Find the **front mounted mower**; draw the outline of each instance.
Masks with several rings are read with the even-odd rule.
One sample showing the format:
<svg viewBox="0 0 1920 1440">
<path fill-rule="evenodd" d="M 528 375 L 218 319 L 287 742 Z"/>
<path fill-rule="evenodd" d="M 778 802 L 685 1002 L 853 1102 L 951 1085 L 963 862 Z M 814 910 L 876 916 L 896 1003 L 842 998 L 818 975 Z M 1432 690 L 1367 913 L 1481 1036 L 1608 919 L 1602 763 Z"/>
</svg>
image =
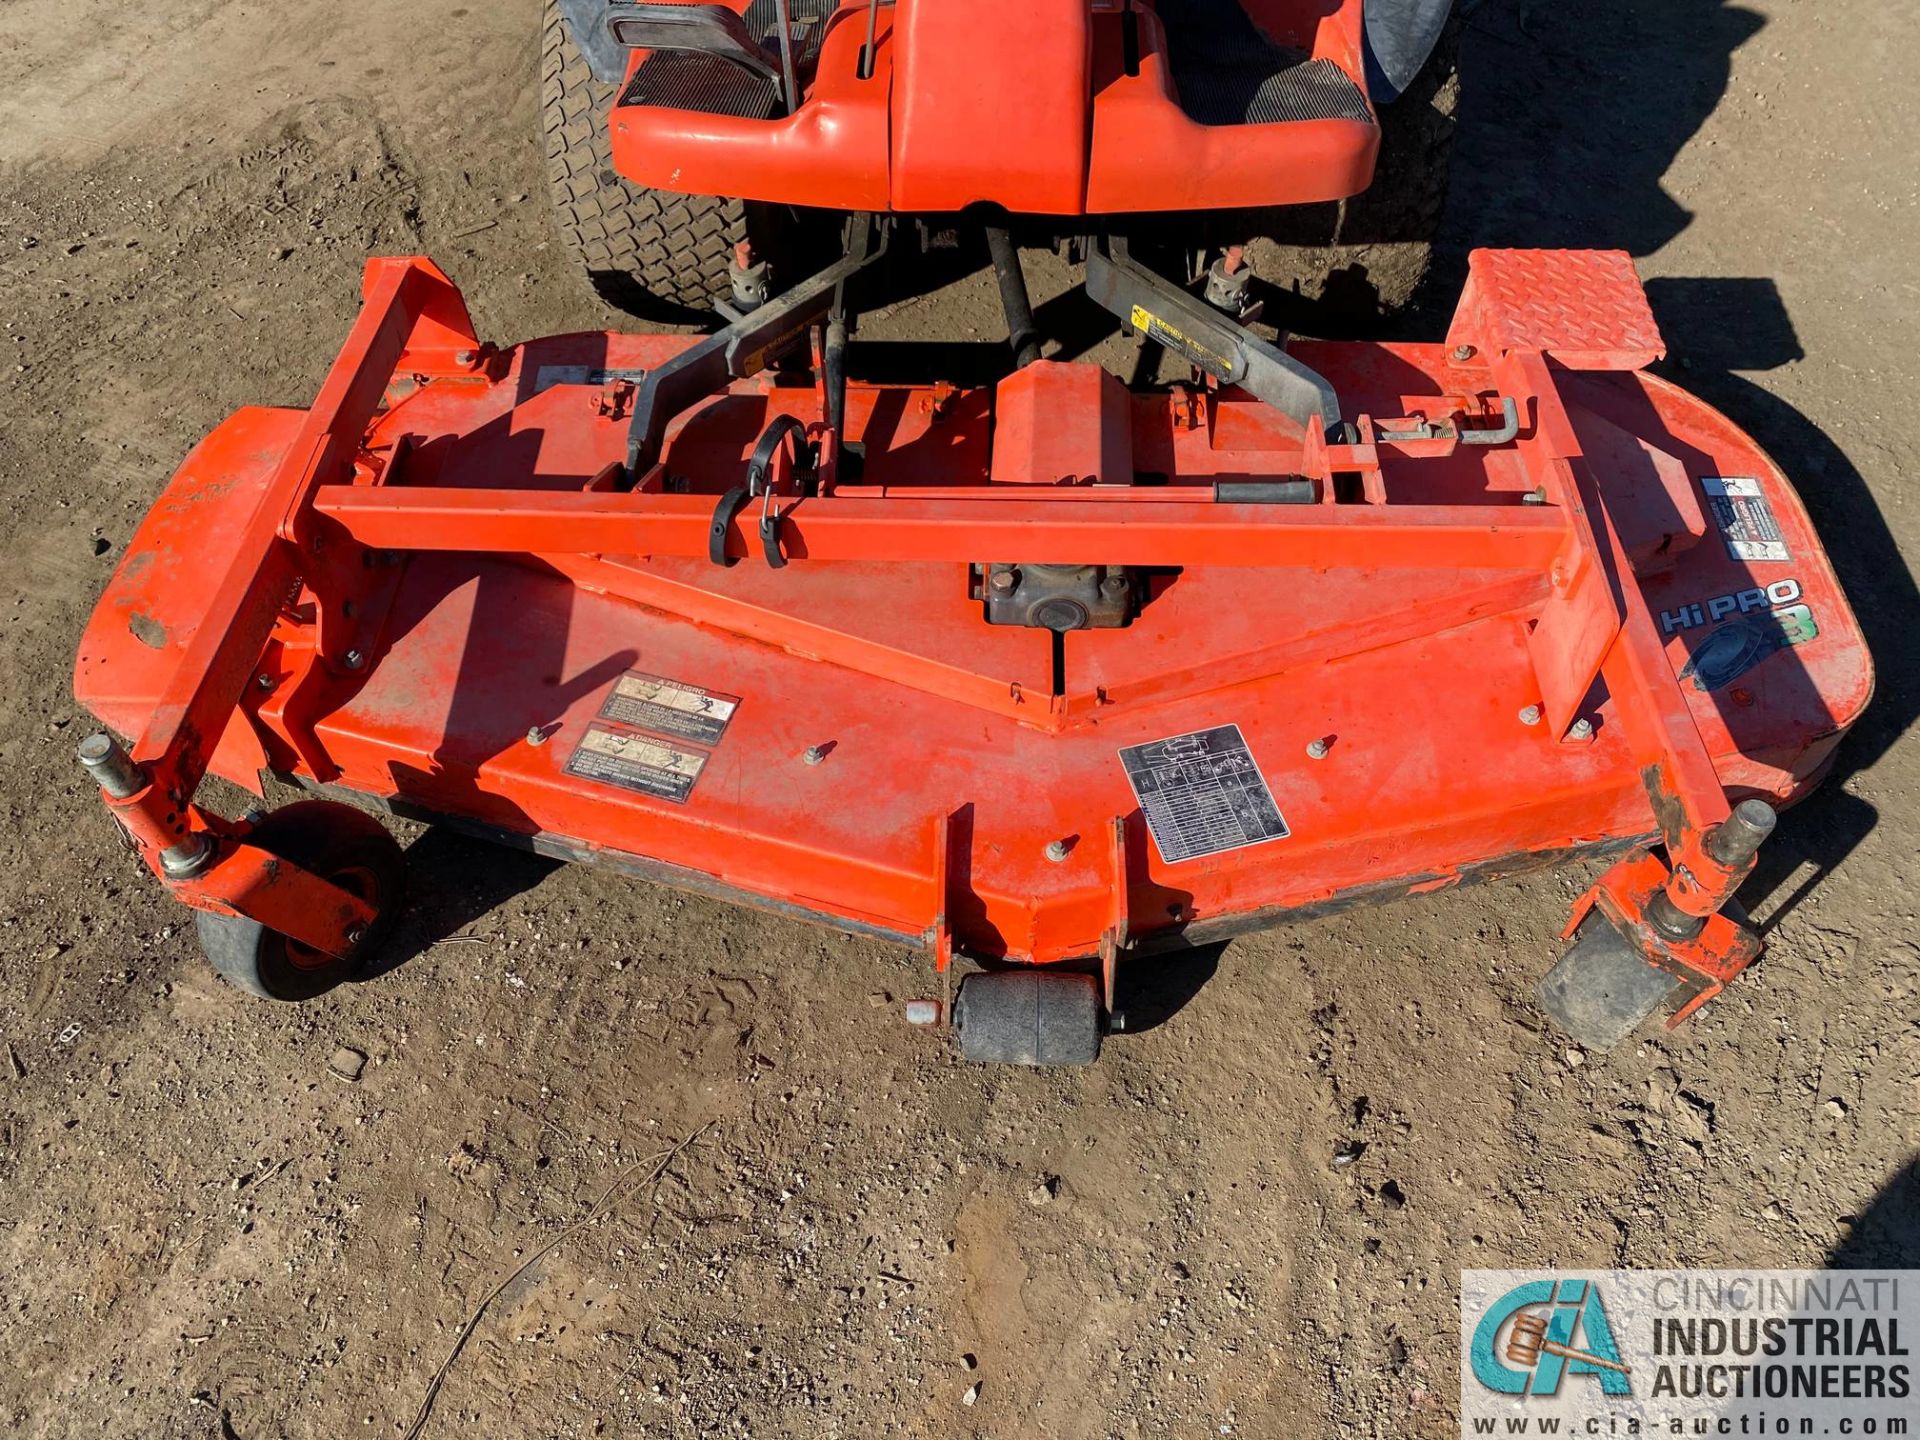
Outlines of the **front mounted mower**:
<svg viewBox="0 0 1920 1440">
<path fill-rule="evenodd" d="M 1272 343 L 1134 263 L 1118 241 L 1090 241 L 1089 293 L 1194 366 L 1192 382 L 1136 393 L 1099 367 L 1005 353 L 997 383 L 867 379 L 849 330 L 891 224 L 860 219 L 836 262 L 707 337 L 576 333 L 499 348 L 478 341 L 456 288 L 424 259 L 372 261 L 361 316 L 311 410 L 243 409 L 198 446 L 136 534 L 84 637 L 75 690 L 112 730 L 83 751 L 112 811 L 166 887 L 199 911 L 209 953 L 250 989 L 302 995 L 353 971 L 398 904 L 398 868 L 361 816 L 332 799 L 232 822 L 194 804 L 206 772 L 258 788 L 262 773 L 554 854 L 924 947 L 959 996 L 915 1004 L 914 1019 L 952 1020 L 970 1057 L 1041 1062 L 1090 1059 L 1114 1007 L 1117 962 L 1305 915 L 1592 855 L 1619 857 L 1580 906 L 1546 1003 L 1576 1037 L 1604 1044 L 1674 997 L 1683 1016 L 1731 981 L 1758 948 L 1728 901 L 1781 807 L 1816 783 L 1872 685 L 1863 640 L 1801 505 L 1783 474 L 1725 418 L 1643 369 L 1663 348 L 1627 257 L 1607 252 L 1480 252 L 1444 343 Z"/>
</svg>

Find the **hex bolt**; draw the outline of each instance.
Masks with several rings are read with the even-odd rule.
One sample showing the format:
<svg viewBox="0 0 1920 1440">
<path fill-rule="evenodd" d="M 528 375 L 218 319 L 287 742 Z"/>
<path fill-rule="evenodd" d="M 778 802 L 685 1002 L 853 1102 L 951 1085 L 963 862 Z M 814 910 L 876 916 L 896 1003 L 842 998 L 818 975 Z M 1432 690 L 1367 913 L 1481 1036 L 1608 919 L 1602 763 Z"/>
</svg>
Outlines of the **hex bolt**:
<svg viewBox="0 0 1920 1440">
<path fill-rule="evenodd" d="M 917 999 L 907 1001 L 905 1007 L 905 1016 L 907 1023 L 917 1026 L 934 1026 L 940 1024 L 942 1019 L 942 1002 L 931 999 Z"/>
<path fill-rule="evenodd" d="M 1066 841 L 1062 839 L 1057 839 L 1046 845 L 1044 853 L 1049 862 L 1058 863 L 1064 862 L 1069 852 L 1069 847 Z"/>
<path fill-rule="evenodd" d="M 1123 1033 L 1127 1027 L 1127 1017 L 1124 1011 L 1117 1010 L 1109 1013 L 1106 1024 L 1107 1031 L 1114 1034 Z"/>
<path fill-rule="evenodd" d="M 1017 586 L 1018 578 L 1012 570 L 1000 570 L 992 573 L 988 581 L 989 588 L 996 593 L 1003 594 L 1011 593 Z"/>
<path fill-rule="evenodd" d="M 1541 707 L 1536 704 L 1531 704 L 1522 708 L 1518 713 L 1518 718 L 1522 724 L 1530 727 L 1538 725 L 1544 716 Z"/>
<path fill-rule="evenodd" d="M 1331 740 L 1327 737 L 1319 737 L 1309 742 L 1306 748 L 1306 752 L 1309 757 L 1316 760 L 1325 758 L 1331 748 Z"/>
<path fill-rule="evenodd" d="M 1584 742 L 1591 739 L 1594 733 L 1594 727 L 1590 720 L 1582 717 L 1573 723 L 1568 732 L 1568 739 Z"/>
<path fill-rule="evenodd" d="M 145 776 L 122 746 L 108 734 L 101 732 L 85 737 L 78 746 L 78 758 L 102 790 L 115 799 L 127 799 L 138 793 L 146 784 Z"/>
<path fill-rule="evenodd" d="M 275 680 L 270 674 L 262 673 L 257 676 L 256 683 L 258 688 L 264 692 L 271 692 L 275 687 Z"/>
<path fill-rule="evenodd" d="M 477 353 L 470 349 L 464 349 L 456 352 L 454 358 L 456 363 L 464 367 L 472 366 L 477 360 Z"/>
<path fill-rule="evenodd" d="M 548 736 L 544 727 L 538 723 L 530 727 L 526 735 L 526 744 L 537 747 L 545 744 Z"/>
<path fill-rule="evenodd" d="M 1462 343 L 1453 347 L 1450 357 L 1457 362 L 1464 362 L 1472 359 L 1477 352 L 1473 345 Z"/>
<path fill-rule="evenodd" d="M 365 937 L 366 933 L 365 927 L 356 926 L 347 930 L 345 938 L 350 946 L 360 944 Z"/>
<path fill-rule="evenodd" d="M 825 749 L 819 745 L 812 745 L 807 748 L 802 757 L 804 763 L 810 766 L 817 766 L 824 760 L 826 753 Z"/>
<path fill-rule="evenodd" d="M 343 661 L 348 670 L 359 670 L 365 666 L 365 656 L 358 649 L 349 649 L 343 657 Z"/>
</svg>

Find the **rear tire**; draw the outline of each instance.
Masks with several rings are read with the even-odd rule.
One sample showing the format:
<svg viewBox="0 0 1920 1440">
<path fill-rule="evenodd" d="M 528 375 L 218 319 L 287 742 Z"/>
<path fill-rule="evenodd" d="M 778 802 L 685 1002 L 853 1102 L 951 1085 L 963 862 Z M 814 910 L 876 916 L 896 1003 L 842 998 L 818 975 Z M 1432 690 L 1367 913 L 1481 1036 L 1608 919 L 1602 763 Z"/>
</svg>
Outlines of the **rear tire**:
<svg viewBox="0 0 1920 1440">
<path fill-rule="evenodd" d="M 598 81 L 572 39 L 556 0 L 545 0 L 542 57 L 541 123 L 558 224 L 564 242 L 601 298 L 618 308 L 646 319 L 684 323 L 711 320 L 715 303 L 730 295 L 729 271 L 736 246 L 750 238 L 745 202 L 721 197 L 683 195 L 630 184 L 614 170 L 606 117 L 619 87 Z"/>
<path fill-rule="evenodd" d="M 1270 228 L 1252 250 L 1256 272 L 1276 286 L 1301 296 L 1325 333 L 1336 334 L 1376 325 L 1411 308 L 1428 273 L 1448 194 L 1460 82 L 1458 63 L 1463 24 L 1457 12 L 1450 20 L 1423 68 L 1400 98 L 1380 108 L 1381 146 L 1370 188 L 1342 203 L 1269 213 Z"/>
<path fill-rule="evenodd" d="M 374 919 L 346 955 L 338 957 L 315 951 L 251 919 L 196 911 L 196 930 L 204 953 L 224 980 L 260 998 L 288 1001 L 308 1000 L 358 974 L 392 929 L 404 890 L 404 854 L 380 821 L 352 807 L 332 801 L 312 800 L 294 803 L 271 814 L 248 834 L 247 842 L 353 892 L 374 910 Z"/>
</svg>

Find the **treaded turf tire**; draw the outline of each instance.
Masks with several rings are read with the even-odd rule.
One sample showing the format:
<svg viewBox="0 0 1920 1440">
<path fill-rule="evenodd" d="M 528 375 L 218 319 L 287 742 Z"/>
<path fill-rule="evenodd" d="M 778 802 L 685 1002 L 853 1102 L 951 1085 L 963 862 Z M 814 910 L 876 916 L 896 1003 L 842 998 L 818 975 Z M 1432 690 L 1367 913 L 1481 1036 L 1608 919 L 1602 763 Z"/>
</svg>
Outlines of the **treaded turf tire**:
<svg viewBox="0 0 1920 1440">
<path fill-rule="evenodd" d="M 712 319 L 713 303 L 730 295 L 729 270 L 735 246 L 748 238 L 746 206 L 737 199 L 677 194 L 629 184 L 614 170 L 605 115 L 618 87 L 598 81 L 572 40 L 555 0 L 545 0 L 541 79 L 541 124 L 558 225 L 565 244 L 603 300 L 645 319 L 685 323 Z"/>
<path fill-rule="evenodd" d="M 1429 270 L 1448 192 L 1460 86 L 1459 51 L 1464 24 L 1457 12 L 1447 25 L 1423 69 L 1399 99 L 1381 108 L 1381 149 L 1368 190 L 1335 206 L 1314 206 L 1295 213 L 1273 212 L 1270 244 L 1256 250 L 1256 271 L 1281 289 L 1295 291 L 1338 327 L 1347 328 L 1397 316 L 1412 305 Z"/>
</svg>

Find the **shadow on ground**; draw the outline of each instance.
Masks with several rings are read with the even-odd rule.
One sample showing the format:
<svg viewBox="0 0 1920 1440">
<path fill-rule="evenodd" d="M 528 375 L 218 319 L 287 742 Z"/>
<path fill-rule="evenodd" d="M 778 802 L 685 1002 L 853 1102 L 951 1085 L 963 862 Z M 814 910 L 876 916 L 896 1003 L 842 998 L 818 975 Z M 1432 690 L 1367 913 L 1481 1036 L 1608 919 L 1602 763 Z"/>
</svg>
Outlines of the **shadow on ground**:
<svg viewBox="0 0 1920 1440">
<path fill-rule="evenodd" d="M 1864 1211 L 1852 1217 L 1846 1237 L 1828 1252 L 1826 1265 L 1840 1269 L 1900 1269 L 1920 1267 L 1920 1160 L 1914 1160 L 1900 1170 L 1883 1187 Z"/>
<path fill-rule="evenodd" d="M 406 851 L 409 898 L 401 923 L 372 967 L 360 977 L 365 982 L 389 974 L 487 916 L 513 897 L 533 889 L 562 863 L 529 851 L 462 834 L 440 824 L 427 829 Z"/>
</svg>

